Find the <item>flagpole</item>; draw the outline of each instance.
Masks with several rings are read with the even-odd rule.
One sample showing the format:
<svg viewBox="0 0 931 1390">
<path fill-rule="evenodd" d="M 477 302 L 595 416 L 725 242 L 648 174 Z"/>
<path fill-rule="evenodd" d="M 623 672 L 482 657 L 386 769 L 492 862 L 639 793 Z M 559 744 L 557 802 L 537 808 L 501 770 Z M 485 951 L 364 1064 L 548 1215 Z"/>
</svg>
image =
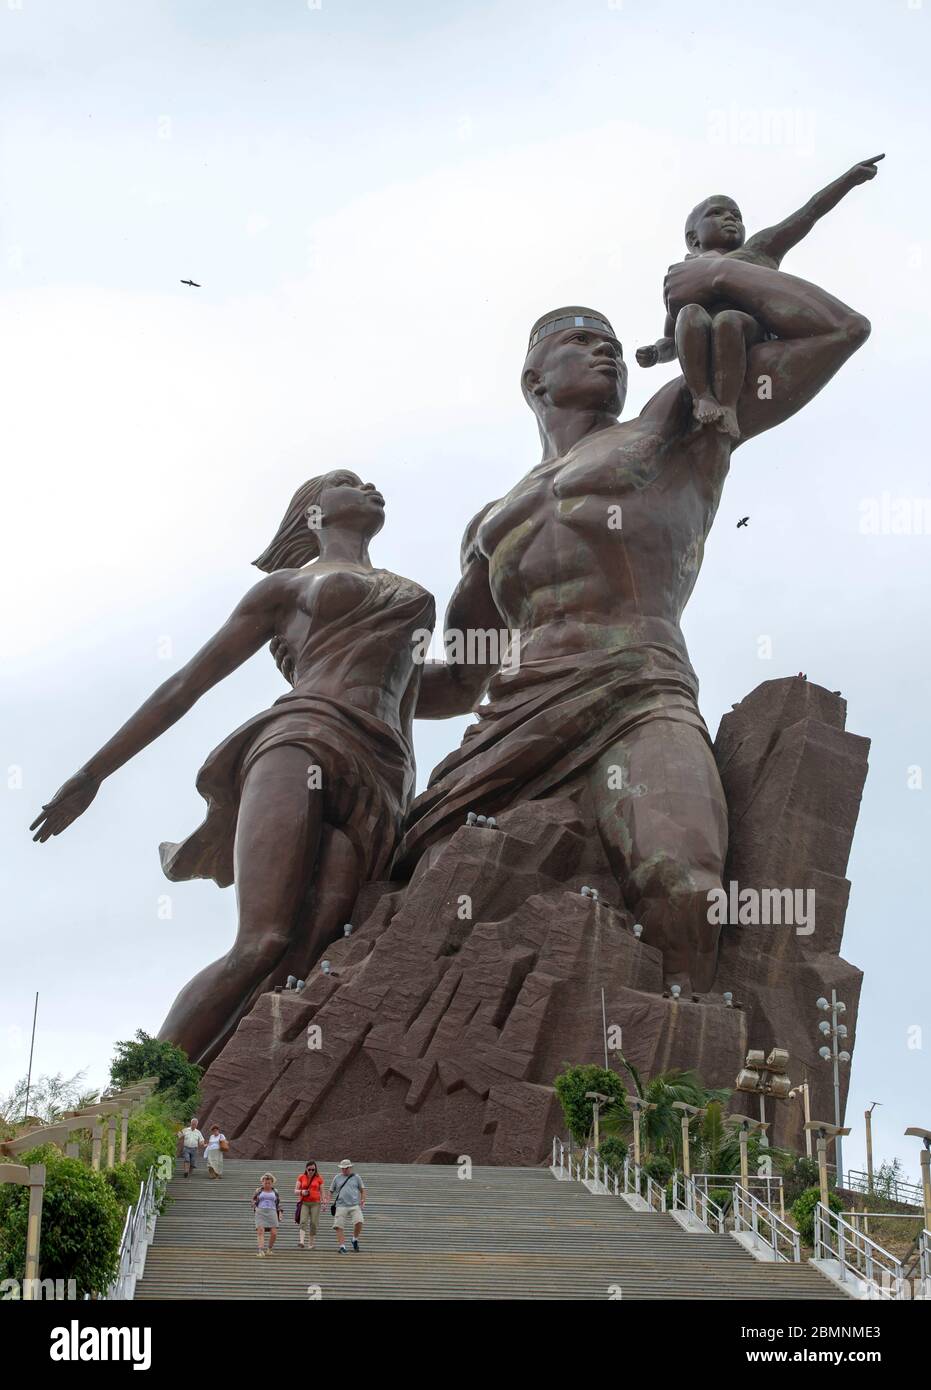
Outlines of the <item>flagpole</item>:
<svg viewBox="0 0 931 1390">
<path fill-rule="evenodd" d="M 28 1108 L 31 1085 L 31 1073 L 32 1069 L 36 1024 L 38 1000 L 39 995 L 37 990 L 35 1000 L 34 1013 L 27 1080 L 24 1109 L 24 1121 L 28 1116 Z"/>
</svg>

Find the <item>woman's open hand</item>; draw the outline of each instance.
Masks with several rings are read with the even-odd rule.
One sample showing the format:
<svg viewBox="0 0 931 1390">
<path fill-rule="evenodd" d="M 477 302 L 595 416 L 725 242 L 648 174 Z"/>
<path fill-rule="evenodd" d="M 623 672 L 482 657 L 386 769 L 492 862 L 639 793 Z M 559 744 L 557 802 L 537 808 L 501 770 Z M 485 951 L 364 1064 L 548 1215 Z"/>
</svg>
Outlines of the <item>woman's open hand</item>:
<svg viewBox="0 0 931 1390">
<path fill-rule="evenodd" d="M 87 809 L 99 790 L 100 781 L 87 772 L 79 772 L 65 783 L 48 803 L 43 806 L 41 813 L 28 829 L 36 832 L 33 837 L 34 841 L 41 843 L 63 831 Z"/>
</svg>

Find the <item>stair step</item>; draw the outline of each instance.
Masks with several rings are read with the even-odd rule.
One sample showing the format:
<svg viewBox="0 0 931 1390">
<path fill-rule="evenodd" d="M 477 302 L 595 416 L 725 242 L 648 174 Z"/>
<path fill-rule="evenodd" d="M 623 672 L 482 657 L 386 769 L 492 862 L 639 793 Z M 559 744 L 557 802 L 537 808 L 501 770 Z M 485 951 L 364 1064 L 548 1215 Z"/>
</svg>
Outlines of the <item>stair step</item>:
<svg viewBox="0 0 931 1390">
<path fill-rule="evenodd" d="M 470 1180 L 460 1180 L 455 1166 L 368 1164 L 360 1166 L 368 1194 L 362 1252 L 337 1254 L 328 1203 L 321 1210 L 317 1249 L 298 1249 L 292 1186 L 302 1166 L 293 1160 L 227 1160 L 222 1180 L 209 1179 L 200 1167 L 189 1180 L 178 1176 L 169 1184 L 170 1203 L 158 1222 L 136 1299 L 307 1299 L 316 1285 L 327 1299 L 608 1299 L 618 1288 L 623 1299 L 838 1299 L 846 1296 L 812 1267 L 758 1263 L 729 1236 L 687 1234 L 669 1214 L 636 1212 L 617 1198 L 593 1195 L 577 1183 L 557 1183 L 547 1169 L 473 1168 Z M 250 1198 L 265 1171 L 275 1172 L 284 1216 L 274 1256 L 258 1261 Z M 332 1160 L 319 1166 L 329 1181 L 338 1169 Z"/>
</svg>

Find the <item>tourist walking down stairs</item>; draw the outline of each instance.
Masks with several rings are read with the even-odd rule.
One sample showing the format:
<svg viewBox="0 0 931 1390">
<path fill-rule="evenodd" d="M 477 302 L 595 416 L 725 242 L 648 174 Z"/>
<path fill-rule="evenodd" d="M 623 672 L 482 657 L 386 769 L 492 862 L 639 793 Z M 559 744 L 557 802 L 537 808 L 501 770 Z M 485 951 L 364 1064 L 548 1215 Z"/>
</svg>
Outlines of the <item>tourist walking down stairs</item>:
<svg viewBox="0 0 931 1390">
<path fill-rule="evenodd" d="M 267 1171 L 262 1177 L 260 1186 L 253 1195 L 252 1204 L 255 1215 L 255 1225 L 259 1257 L 272 1255 L 277 1235 L 281 1209 L 279 1196 L 275 1183 L 275 1176 Z M 269 1242 L 267 1252 L 264 1243 L 265 1231 L 269 1232 Z"/>
<path fill-rule="evenodd" d="M 330 1191 L 333 1201 L 331 1209 L 334 1219 L 333 1224 L 338 1243 L 338 1254 L 346 1253 L 345 1232 L 347 1226 L 351 1231 L 351 1243 L 354 1251 L 359 1252 L 359 1240 L 364 1220 L 365 1188 L 361 1175 L 354 1173 L 350 1159 L 343 1159 L 339 1166 L 340 1171 L 332 1181 Z"/>
<path fill-rule="evenodd" d="M 196 1168 L 197 1149 L 205 1144 L 204 1137 L 198 1126 L 198 1117 L 192 1117 L 188 1125 L 180 1130 L 178 1134 L 182 1142 L 182 1152 L 183 1174 L 185 1178 L 189 1177 L 191 1169 Z"/>
<path fill-rule="evenodd" d="M 315 1161 L 307 1161 L 304 1172 L 298 1176 L 295 1186 L 295 1193 L 299 1198 L 294 1220 L 299 1224 L 299 1248 L 305 1248 L 305 1232 L 309 1232 L 309 1242 L 307 1248 L 313 1250 L 319 1225 L 319 1220 L 324 1182 Z"/>
<path fill-rule="evenodd" d="M 205 1157 L 210 1178 L 222 1178 L 223 1172 L 223 1153 L 229 1149 L 228 1141 L 218 1125 L 214 1124 L 211 1128 L 205 1144 Z"/>
</svg>

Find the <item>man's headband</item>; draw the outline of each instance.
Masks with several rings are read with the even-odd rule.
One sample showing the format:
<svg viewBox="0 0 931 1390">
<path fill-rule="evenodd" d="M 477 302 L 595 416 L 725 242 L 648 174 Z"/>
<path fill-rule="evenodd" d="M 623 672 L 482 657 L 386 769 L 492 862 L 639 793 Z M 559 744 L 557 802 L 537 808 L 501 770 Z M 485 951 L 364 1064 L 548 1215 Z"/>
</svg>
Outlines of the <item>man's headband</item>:
<svg viewBox="0 0 931 1390">
<path fill-rule="evenodd" d="M 578 306 L 568 306 L 549 312 L 536 321 L 531 330 L 528 346 L 528 353 L 545 337 L 552 333 L 575 327 L 608 333 L 614 338 L 614 331 L 608 319 L 596 311 Z"/>
</svg>

